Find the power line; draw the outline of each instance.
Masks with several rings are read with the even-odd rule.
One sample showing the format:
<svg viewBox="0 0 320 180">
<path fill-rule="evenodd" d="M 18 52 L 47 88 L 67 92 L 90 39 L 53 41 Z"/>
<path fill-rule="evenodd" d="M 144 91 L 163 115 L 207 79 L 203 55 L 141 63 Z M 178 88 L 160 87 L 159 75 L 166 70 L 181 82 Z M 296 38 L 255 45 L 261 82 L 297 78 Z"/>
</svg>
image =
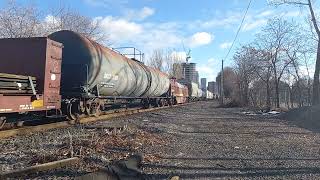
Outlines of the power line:
<svg viewBox="0 0 320 180">
<path fill-rule="evenodd" d="M 227 54 L 224 59 L 226 60 L 230 52 L 233 47 L 235 42 L 242 27 L 244 21 L 246 17 L 248 11 L 251 4 L 252 0 L 250 0 L 245 12 L 244 16 L 243 17 L 240 25 L 238 29 L 235 37 L 229 49 Z"/>
</svg>

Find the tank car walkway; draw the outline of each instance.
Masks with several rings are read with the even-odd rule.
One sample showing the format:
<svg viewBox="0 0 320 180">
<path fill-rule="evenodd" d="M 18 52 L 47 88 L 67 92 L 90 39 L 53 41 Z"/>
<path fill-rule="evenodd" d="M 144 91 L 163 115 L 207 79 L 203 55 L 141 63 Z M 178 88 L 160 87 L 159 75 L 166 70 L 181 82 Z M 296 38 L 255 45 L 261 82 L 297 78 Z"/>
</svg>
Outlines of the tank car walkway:
<svg viewBox="0 0 320 180">
<path fill-rule="evenodd" d="M 128 153 L 137 152 L 143 152 L 145 160 L 143 167 L 143 171 L 155 179 L 166 179 L 176 174 L 182 179 L 311 179 L 320 179 L 320 134 L 296 126 L 286 121 L 262 116 L 246 116 L 241 113 L 244 109 L 234 108 L 217 108 L 215 102 L 210 102 L 199 102 L 187 105 L 124 117 L 88 125 L 83 125 L 41 133 L 30 136 L 0 141 L 0 170 L 7 170 L 13 167 L 17 168 L 31 165 L 35 163 L 65 158 L 70 156 L 70 143 L 74 156 L 81 157 L 81 163 L 70 168 L 37 175 L 44 179 L 50 178 L 79 176 L 85 172 L 103 166 L 112 160 L 123 157 Z M 111 135 L 102 127 L 111 126 L 120 126 L 127 123 L 129 131 L 119 135 Z"/>
</svg>

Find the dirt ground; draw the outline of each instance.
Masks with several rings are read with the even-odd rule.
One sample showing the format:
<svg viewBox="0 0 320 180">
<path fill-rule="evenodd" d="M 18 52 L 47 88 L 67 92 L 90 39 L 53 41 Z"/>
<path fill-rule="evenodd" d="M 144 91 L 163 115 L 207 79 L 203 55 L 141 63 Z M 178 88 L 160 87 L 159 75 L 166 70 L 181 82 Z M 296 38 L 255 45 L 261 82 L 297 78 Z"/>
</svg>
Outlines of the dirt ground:
<svg viewBox="0 0 320 180">
<path fill-rule="evenodd" d="M 305 129 L 286 120 L 279 119 L 274 116 L 249 116 L 242 113 L 246 109 L 236 108 L 217 108 L 217 103 L 213 101 L 192 103 L 183 106 L 143 113 L 85 125 L 80 125 L 64 129 L 53 130 L 24 137 L 18 137 L 0 141 L 0 171 L 8 171 L 55 160 L 67 158 L 73 156 L 80 157 L 81 161 L 71 167 L 30 176 L 31 179 L 70 179 L 102 168 L 114 160 L 123 158 L 133 153 L 142 153 L 144 157 L 143 172 L 148 174 L 155 179 L 167 179 L 177 174 L 182 179 L 320 179 L 320 134 L 316 131 Z M 121 130 L 111 131 L 109 127 L 121 127 Z"/>
</svg>

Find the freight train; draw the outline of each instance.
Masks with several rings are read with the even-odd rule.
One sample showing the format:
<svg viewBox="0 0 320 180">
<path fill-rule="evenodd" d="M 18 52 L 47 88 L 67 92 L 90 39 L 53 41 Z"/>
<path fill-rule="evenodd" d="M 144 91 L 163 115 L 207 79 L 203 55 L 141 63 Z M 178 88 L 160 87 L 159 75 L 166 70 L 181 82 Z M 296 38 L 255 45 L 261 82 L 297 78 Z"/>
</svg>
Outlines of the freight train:
<svg viewBox="0 0 320 180">
<path fill-rule="evenodd" d="M 192 83 L 188 85 L 183 85 L 173 78 L 158 70 L 147 66 L 135 59 L 131 59 L 84 36 L 71 31 L 64 30 L 53 33 L 47 37 L 31 38 L 12 38 L 0 40 L 0 127 L 7 120 L 18 120 L 22 121 L 31 117 L 67 117 L 71 120 L 75 120 L 84 115 L 89 116 L 98 116 L 101 112 L 114 107 L 127 107 L 134 104 L 147 108 L 153 106 L 157 107 L 169 105 L 185 103 L 192 100 L 198 100 L 204 96 L 201 90 Z"/>
</svg>

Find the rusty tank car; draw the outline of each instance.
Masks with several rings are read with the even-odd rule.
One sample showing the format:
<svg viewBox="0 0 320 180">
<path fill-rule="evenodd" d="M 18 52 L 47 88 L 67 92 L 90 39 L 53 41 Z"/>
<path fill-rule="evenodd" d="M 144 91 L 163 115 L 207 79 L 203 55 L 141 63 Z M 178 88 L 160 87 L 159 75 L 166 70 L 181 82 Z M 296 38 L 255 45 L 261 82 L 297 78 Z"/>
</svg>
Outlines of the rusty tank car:
<svg viewBox="0 0 320 180">
<path fill-rule="evenodd" d="M 171 96 L 175 97 L 174 98 L 174 103 L 176 104 L 180 104 L 187 103 L 189 95 L 188 94 L 188 90 L 187 86 L 184 85 L 180 83 L 174 78 L 173 77 L 170 81 L 170 88 Z"/>
<path fill-rule="evenodd" d="M 166 102 L 172 103 L 169 97 L 169 92 L 170 81 L 168 75 L 158 70 L 151 68 L 136 60 L 128 58 L 109 48 L 105 47 L 86 37 L 72 31 L 62 30 L 49 35 L 49 38 L 61 43 L 64 45 L 62 56 L 61 94 L 66 100 L 68 114 L 74 118 L 76 117 L 71 115 L 77 114 L 85 112 L 91 114 L 96 114 L 107 105 L 111 103 L 115 103 L 115 100 L 125 103 L 126 102 L 139 99 L 144 106 L 149 106 L 150 104 L 161 105 Z"/>
</svg>

